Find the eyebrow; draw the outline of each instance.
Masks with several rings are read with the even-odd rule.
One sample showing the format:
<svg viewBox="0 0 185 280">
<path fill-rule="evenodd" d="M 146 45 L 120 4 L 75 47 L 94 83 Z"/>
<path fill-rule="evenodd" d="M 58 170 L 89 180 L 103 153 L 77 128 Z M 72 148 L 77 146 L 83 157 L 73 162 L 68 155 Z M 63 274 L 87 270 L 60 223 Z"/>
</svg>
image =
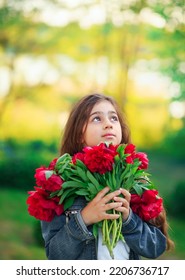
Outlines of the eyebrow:
<svg viewBox="0 0 185 280">
<path fill-rule="evenodd" d="M 104 112 L 100 111 L 95 111 L 97 112 L 92 112 L 94 113 L 90 114 L 90 118 L 92 115 L 99 114 L 104 115 Z M 108 111 L 108 114 L 116 114 L 116 115 L 118 114 L 114 111 Z"/>
</svg>

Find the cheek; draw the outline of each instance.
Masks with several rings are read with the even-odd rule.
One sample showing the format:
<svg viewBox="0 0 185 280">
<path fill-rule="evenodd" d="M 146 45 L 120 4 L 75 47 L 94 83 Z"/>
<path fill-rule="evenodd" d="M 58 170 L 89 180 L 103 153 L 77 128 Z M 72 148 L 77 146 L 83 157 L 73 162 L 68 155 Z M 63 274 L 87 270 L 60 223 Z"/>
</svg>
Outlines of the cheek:
<svg viewBox="0 0 185 280">
<path fill-rule="evenodd" d="M 86 130 L 83 134 L 83 139 L 91 139 L 95 133 L 93 133 L 95 132 L 90 129 L 86 129 Z"/>
<path fill-rule="evenodd" d="M 84 143 L 86 136 L 88 128 L 88 124 L 85 124 L 82 130 L 82 132 L 80 142 L 83 143 Z"/>
<path fill-rule="evenodd" d="M 89 135 L 89 131 L 88 127 L 84 127 L 82 133 L 81 139 L 81 143 L 86 144 L 87 140 L 88 142 Z"/>
<path fill-rule="evenodd" d="M 100 134 L 95 127 L 91 128 L 93 127 L 88 126 L 83 135 L 83 141 L 82 143 L 86 146 L 91 146 L 98 145 L 100 143 L 99 134 Z"/>
<path fill-rule="evenodd" d="M 119 140 L 121 144 L 122 137 L 122 133 L 121 126 L 119 126 L 118 129 L 118 135 L 117 133 L 118 137 L 118 142 Z"/>
</svg>

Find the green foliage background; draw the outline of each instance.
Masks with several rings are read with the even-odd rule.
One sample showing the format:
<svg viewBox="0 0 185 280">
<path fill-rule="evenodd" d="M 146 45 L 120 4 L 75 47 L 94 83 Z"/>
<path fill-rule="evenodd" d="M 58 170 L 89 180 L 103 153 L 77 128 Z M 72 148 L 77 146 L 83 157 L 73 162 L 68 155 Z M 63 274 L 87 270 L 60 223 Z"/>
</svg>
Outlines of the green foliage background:
<svg viewBox="0 0 185 280">
<path fill-rule="evenodd" d="M 28 215 L 26 203 L 27 191 L 33 189 L 35 168 L 43 164 L 47 165 L 58 153 L 63 129 L 70 109 L 76 100 L 88 93 L 98 91 L 111 95 L 118 101 L 127 118 L 132 134 L 133 141 L 139 149 L 148 153 L 150 161 L 150 173 L 164 199 L 171 228 L 170 235 L 175 241 L 176 245 L 175 251 L 165 254 L 160 258 L 173 259 L 185 259 L 185 244 L 183 236 L 185 206 L 184 205 L 185 185 L 184 173 L 185 167 L 185 149 L 184 145 L 185 133 L 185 83 L 185 52 L 184 48 L 185 36 L 185 6 L 183 0 L 175 1 L 170 0 L 136 1 L 82 1 L 71 6 L 62 0 L 46 0 L 43 7 L 40 0 L 34 1 L 22 0 L 12 1 L 0 1 L 0 175 L 0 224 L 1 228 L 0 239 L 0 259 L 46 259 L 38 221 Z M 84 26 L 82 21 L 92 19 L 90 11 L 96 8 L 104 11 L 100 22 L 96 13 L 93 17 L 94 24 Z M 65 24 L 52 24 L 61 11 L 60 21 L 67 12 L 71 19 Z M 50 20 L 44 20 L 43 14 L 49 9 Z"/>
</svg>

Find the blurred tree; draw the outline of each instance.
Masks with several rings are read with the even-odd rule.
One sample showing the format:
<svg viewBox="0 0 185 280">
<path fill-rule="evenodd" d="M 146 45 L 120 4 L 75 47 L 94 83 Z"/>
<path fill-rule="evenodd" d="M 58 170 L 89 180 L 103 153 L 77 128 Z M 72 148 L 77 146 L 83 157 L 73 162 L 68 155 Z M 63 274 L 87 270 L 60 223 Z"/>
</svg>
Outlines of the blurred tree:
<svg viewBox="0 0 185 280">
<path fill-rule="evenodd" d="M 20 0 L 15 1 L 7 0 L 1 4 L 0 13 L 0 49 L 1 61 L 0 66 L 7 66 L 10 71 L 10 90 L 0 98 L 0 119 L 2 119 L 8 104 L 16 105 L 18 100 L 28 100 L 34 103 L 39 100 L 39 106 L 45 106 L 47 101 L 42 102 L 37 92 L 51 92 L 54 99 L 61 98 L 58 92 L 62 90 L 64 96 L 66 87 L 72 96 L 76 91 L 82 93 L 101 87 L 107 93 L 114 93 L 123 109 L 129 101 L 133 93 L 132 83 L 129 78 L 129 71 L 139 59 L 151 60 L 156 58 L 159 62 L 157 71 L 163 73 L 180 86 L 179 93 L 168 97 L 182 101 L 184 97 L 184 72 L 185 54 L 183 49 L 184 43 L 184 1 L 165 1 L 159 0 L 117 1 L 113 0 L 107 1 L 83 1 L 78 4 L 68 5 L 68 1 L 50 0 L 45 1 L 43 6 L 41 1 L 36 1 Z M 24 73 L 18 73 L 17 61 L 23 57 L 28 57 L 34 61 L 37 66 L 36 61 L 42 58 L 46 66 L 56 72 L 55 86 L 46 83 L 48 71 L 46 70 L 34 85 L 30 85 L 23 76 Z M 103 7 L 105 17 L 102 21 L 91 26 L 82 27 L 82 21 L 91 8 Z M 61 25 L 55 25 L 50 21 L 53 11 L 57 14 L 57 12 L 71 12 L 70 18 L 68 23 Z M 43 14 L 50 9 L 50 19 L 44 21 Z M 67 99 L 69 103 L 73 99 Z M 56 15 L 53 14 L 53 21 Z"/>
</svg>

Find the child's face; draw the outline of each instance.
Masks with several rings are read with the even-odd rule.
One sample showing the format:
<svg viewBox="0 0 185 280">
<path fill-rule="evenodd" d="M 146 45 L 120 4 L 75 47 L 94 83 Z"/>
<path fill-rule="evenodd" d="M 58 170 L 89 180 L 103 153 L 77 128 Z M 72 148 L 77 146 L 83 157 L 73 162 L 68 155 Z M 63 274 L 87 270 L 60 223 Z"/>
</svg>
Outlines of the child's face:
<svg viewBox="0 0 185 280">
<path fill-rule="evenodd" d="M 113 105 L 108 101 L 102 101 L 96 104 L 95 104 L 90 114 L 89 120 L 88 120 L 86 129 L 83 135 L 83 141 L 84 146 L 94 146 L 104 142 L 112 143 L 113 145 L 117 145 L 121 143 L 122 135 L 121 126 L 115 109 Z"/>
</svg>

